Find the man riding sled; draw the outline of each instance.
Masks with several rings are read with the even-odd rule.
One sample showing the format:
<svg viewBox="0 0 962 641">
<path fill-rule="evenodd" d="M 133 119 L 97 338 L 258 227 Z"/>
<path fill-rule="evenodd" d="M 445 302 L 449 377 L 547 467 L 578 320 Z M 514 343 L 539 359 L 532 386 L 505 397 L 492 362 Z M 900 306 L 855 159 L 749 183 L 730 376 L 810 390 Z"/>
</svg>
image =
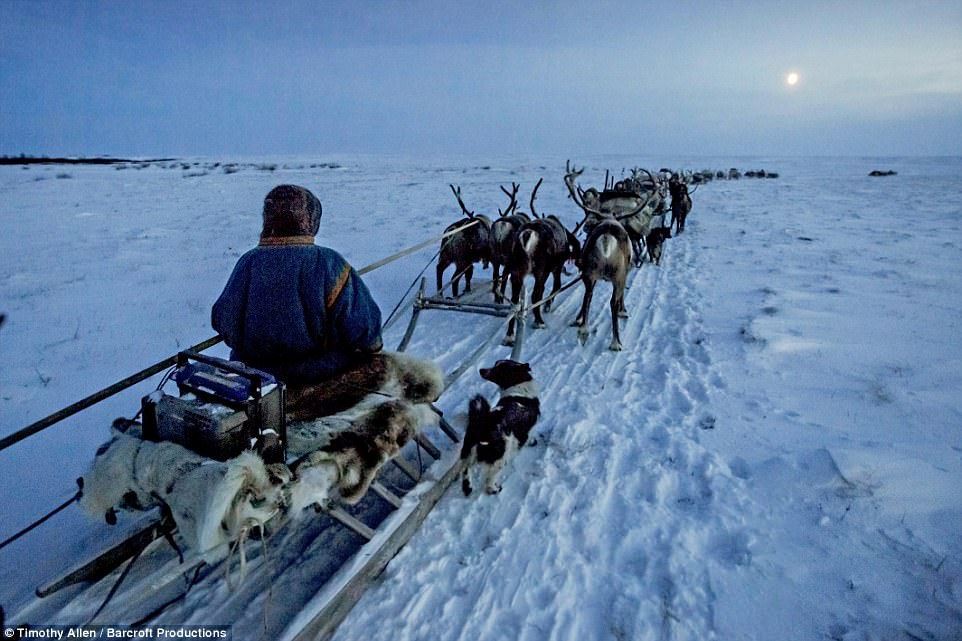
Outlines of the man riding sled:
<svg viewBox="0 0 962 641">
<path fill-rule="evenodd" d="M 292 185 L 278 185 L 266 195 L 263 211 L 263 227 L 258 246 L 241 256 L 212 310 L 212 325 L 231 349 L 231 358 L 271 374 L 287 386 L 286 410 L 289 422 L 306 424 L 305 430 L 289 432 L 288 453 L 300 458 L 294 468 L 304 491 L 293 502 L 302 506 L 335 498 L 354 503 L 362 497 L 381 464 L 395 455 L 426 423 L 438 420 L 428 405 L 439 397 L 444 381 L 439 368 L 433 363 L 398 353 L 382 351 L 381 312 L 360 276 L 337 251 L 314 244 L 322 212 L 321 202 L 307 189 Z M 336 414 L 350 426 L 332 432 L 321 418 Z"/>
</svg>

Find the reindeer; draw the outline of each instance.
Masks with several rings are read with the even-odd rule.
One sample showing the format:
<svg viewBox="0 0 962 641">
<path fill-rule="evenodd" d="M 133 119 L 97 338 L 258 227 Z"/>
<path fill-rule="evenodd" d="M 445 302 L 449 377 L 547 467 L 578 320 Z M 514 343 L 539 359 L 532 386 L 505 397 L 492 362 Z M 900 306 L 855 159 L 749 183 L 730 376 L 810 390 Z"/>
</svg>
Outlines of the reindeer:
<svg viewBox="0 0 962 641">
<path fill-rule="evenodd" d="M 517 233 L 524 224 L 530 222 L 530 218 L 526 213 L 517 211 L 517 193 L 520 185 L 512 182 L 512 191 L 510 192 L 501 185 L 500 189 L 510 198 L 509 206 L 503 212 L 499 209 L 499 218 L 492 223 L 491 234 L 491 261 L 493 270 L 492 281 L 492 290 L 496 303 L 503 303 L 505 291 L 508 279 L 508 267 L 510 263 L 512 246 Z"/>
<path fill-rule="evenodd" d="M 491 253 L 491 220 L 483 215 L 477 215 L 467 209 L 461 197 L 460 187 L 449 185 L 456 197 L 463 213 L 468 220 L 460 220 L 450 225 L 445 229 L 445 233 L 461 230 L 442 241 L 436 272 L 438 294 L 442 290 L 443 274 L 447 267 L 453 263 L 456 271 L 452 283 L 452 293 L 456 299 L 459 294 L 459 281 L 463 274 L 466 280 L 465 293 L 471 292 L 471 281 L 475 262 L 482 262 L 483 268 L 487 268 Z M 473 225 L 471 221 L 478 221 Z"/>
<path fill-rule="evenodd" d="M 667 187 L 667 181 L 671 174 L 664 175 L 664 169 L 654 175 L 641 168 L 636 167 L 631 170 L 630 176 L 622 181 L 624 188 L 637 194 L 652 194 L 652 200 L 650 205 L 655 215 L 666 213 L 668 192 Z"/>
<path fill-rule="evenodd" d="M 590 227 L 594 227 L 602 219 L 615 219 L 622 224 L 629 236 L 633 250 L 635 264 L 639 266 L 643 260 L 642 243 L 645 237 L 650 230 L 652 219 L 662 200 L 660 194 L 661 186 L 656 177 L 646 170 L 635 170 L 647 175 L 647 183 L 651 189 L 645 189 L 646 195 L 643 200 L 639 193 L 625 190 L 621 191 L 609 190 L 600 193 L 593 189 L 585 191 L 576 186 L 574 180 L 585 171 L 572 168 L 569 160 L 566 165 L 565 183 L 573 200 L 585 213 L 585 218 L 576 230 L 587 222 L 592 221 Z"/>
<path fill-rule="evenodd" d="M 692 201 L 689 194 L 687 182 L 674 177 L 669 182 L 669 189 L 671 196 L 671 220 L 668 225 L 669 229 L 675 224 L 677 235 L 684 231 L 686 219 L 692 208 Z"/>
<path fill-rule="evenodd" d="M 609 281 L 613 287 L 610 303 L 612 330 L 612 341 L 608 349 L 615 351 L 622 350 L 619 329 L 619 318 L 626 318 L 627 314 L 624 303 L 624 294 L 631 262 L 631 241 L 628 233 L 621 223 L 613 218 L 606 218 L 585 229 L 588 233 L 578 264 L 585 289 L 582 305 L 579 313 L 572 325 L 578 327 L 578 335 L 582 345 L 586 342 L 588 334 L 588 316 L 595 286 L 599 279 Z"/>
<path fill-rule="evenodd" d="M 531 212 L 535 219 L 521 226 L 513 243 L 509 272 L 512 288 L 512 303 L 519 304 L 523 280 L 529 274 L 534 276 L 535 281 L 531 297 L 532 305 L 537 305 L 543 298 L 546 283 L 549 275 L 553 275 L 553 296 L 561 287 L 561 273 L 567 259 L 577 259 L 580 254 L 580 244 L 574 234 L 568 230 L 555 215 L 539 216 L 533 207 L 537 191 L 544 179 L 538 181 L 531 195 Z M 545 326 L 542 313 L 550 311 L 551 300 L 534 308 L 535 328 L 541 328 Z M 509 323 L 507 334 L 502 344 L 512 345 L 514 341 L 515 322 L 513 318 Z"/>
</svg>

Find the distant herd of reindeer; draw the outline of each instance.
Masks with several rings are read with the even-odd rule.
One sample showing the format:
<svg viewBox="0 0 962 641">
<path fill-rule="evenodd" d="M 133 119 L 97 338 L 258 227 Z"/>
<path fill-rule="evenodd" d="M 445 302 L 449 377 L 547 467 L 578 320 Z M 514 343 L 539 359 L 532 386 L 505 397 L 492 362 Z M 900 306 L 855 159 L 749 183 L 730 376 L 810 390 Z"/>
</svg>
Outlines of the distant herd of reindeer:
<svg viewBox="0 0 962 641">
<path fill-rule="evenodd" d="M 529 274 L 535 278 L 531 298 L 535 327 L 545 327 L 542 313 L 550 310 L 551 298 L 561 289 L 561 274 L 566 262 L 571 259 L 579 269 L 585 292 L 580 311 L 574 322 L 582 344 L 588 337 L 588 315 L 595 284 L 600 280 L 611 282 L 613 289 L 610 304 L 613 333 L 610 350 L 622 350 L 618 319 L 627 317 L 624 301 L 627 275 L 631 266 L 641 267 L 646 256 L 649 262 L 659 265 L 664 241 L 684 231 L 686 219 L 692 207 L 688 185 L 701 183 L 716 177 L 713 172 L 683 173 L 662 169 L 656 174 L 635 167 L 627 177 L 617 181 L 606 175 L 604 189 L 582 189 L 575 182 L 585 169 L 575 169 L 568 161 L 564 181 L 570 197 L 583 212 L 584 217 L 573 230 L 568 230 L 556 216 L 540 214 L 535 209 L 536 194 L 543 180 L 539 180 L 531 194 L 528 214 L 518 209 L 518 184 L 512 183 L 511 190 L 501 187 L 510 202 L 496 220 L 469 210 L 462 199 L 460 187 L 450 186 L 465 217 L 446 228 L 437 266 L 437 290 L 441 292 L 444 271 L 453 263 L 456 271 L 451 283 L 453 297 L 458 298 L 460 277 L 465 277 L 465 292 L 470 291 L 474 262 L 493 265 L 492 291 L 496 302 L 503 303 L 508 279 L 512 285 L 511 302 L 518 305 L 524 280 Z M 504 344 L 514 344 L 515 329 L 513 319 L 509 324 Z M 552 296 L 541 304 L 549 275 L 553 277 Z M 721 178 L 737 178 L 742 175 L 733 169 Z M 585 235 L 582 243 L 577 237 L 582 230 Z M 671 218 L 666 226 L 665 219 L 670 210 Z"/>
</svg>

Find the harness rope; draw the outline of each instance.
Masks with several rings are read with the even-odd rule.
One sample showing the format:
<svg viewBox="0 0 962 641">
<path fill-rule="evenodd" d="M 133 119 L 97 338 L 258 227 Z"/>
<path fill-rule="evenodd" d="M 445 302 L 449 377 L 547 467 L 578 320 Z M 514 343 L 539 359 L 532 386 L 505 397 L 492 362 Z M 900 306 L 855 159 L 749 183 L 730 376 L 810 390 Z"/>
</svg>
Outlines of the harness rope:
<svg viewBox="0 0 962 641">
<path fill-rule="evenodd" d="M 139 559 L 143 552 L 147 548 L 141 548 L 130 560 L 113 586 L 100 606 L 84 625 L 89 627 L 96 618 L 103 611 L 113 598 L 121 585 L 128 575 L 135 562 Z"/>
<path fill-rule="evenodd" d="M 65 509 L 73 503 L 79 501 L 82 496 L 82 490 L 78 490 L 74 496 L 59 506 L 55 508 L 39 519 L 3 541 L 0 545 L 0 549 L 2 549 L 41 525 L 54 516 Z"/>
<path fill-rule="evenodd" d="M 243 582 L 247 572 L 246 542 L 251 530 L 255 528 L 259 530 L 262 542 L 266 536 L 265 521 L 250 516 L 245 522 L 237 538 L 231 543 L 225 565 L 225 582 L 230 592 L 232 592 Z M 231 571 L 232 559 L 235 551 L 239 551 L 239 579 L 236 585 L 231 581 Z M 268 521 L 276 515 L 280 511 L 276 510 L 268 517 Z"/>
<path fill-rule="evenodd" d="M 388 329 L 391 325 L 395 315 L 417 282 L 432 263 L 437 259 L 444 248 L 450 241 L 449 237 L 425 265 L 413 280 L 386 320 L 382 325 L 382 333 Z M 472 264 L 459 271 L 438 290 L 437 295 L 441 295 L 456 280 L 465 274 L 473 265 Z M 453 231 L 460 231 L 470 225 L 465 225 Z"/>
<path fill-rule="evenodd" d="M 382 334 L 391 325 L 395 315 L 398 311 L 406 299 L 408 295 L 428 268 L 440 254 L 441 250 L 440 248 L 425 265 L 413 280 L 397 303 L 385 322 L 382 325 Z"/>
<path fill-rule="evenodd" d="M 184 592 L 166 602 L 154 610 L 144 617 L 131 624 L 131 627 L 136 627 L 144 625 L 149 621 L 157 617 L 173 604 L 186 598 L 190 591 L 199 581 L 201 571 L 207 563 L 201 562 L 195 567 L 193 575 L 188 582 Z"/>
<path fill-rule="evenodd" d="M 273 577 L 274 571 L 262 525 L 261 534 L 261 539 L 262 553 L 264 558 L 264 562 L 267 567 L 268 587 L 268 591 L 264 607 L 264 638 L 267 638 L 269 618 L 269 611 L 273 604 L 274 588 Z"/>
</svg>

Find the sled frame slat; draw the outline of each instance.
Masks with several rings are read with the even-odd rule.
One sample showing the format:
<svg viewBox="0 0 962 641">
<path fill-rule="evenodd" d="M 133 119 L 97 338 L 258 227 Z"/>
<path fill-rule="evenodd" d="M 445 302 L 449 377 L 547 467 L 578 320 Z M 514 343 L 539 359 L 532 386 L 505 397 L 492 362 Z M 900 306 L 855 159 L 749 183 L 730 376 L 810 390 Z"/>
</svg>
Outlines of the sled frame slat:
<svg viewBox="0 0 962 641">
<path fill-rule="evenodd" d="M 421 447 L 435 460 L 441 459 L 441 451 L 423 434 L 416 434 L 414 437 L 415 442 Z"/>
<path fill-rule="evenodd" d="M 512 311 L 512 306 L 504 306 L 490 307 L 478 304 L 465 304 L 428 299 L 422 302 L 423 309 L 427 309 L 444 310 L 485 315 L 505 318 L 511 315 Z"/>
<path fill-rule="evenodd" d="M 423 304 L 427 307 L 433 307 L 460 310 L 465 307 L 464 312 L 474 308 L 486 310 L 489 312 L 500 312 L 502 316 L 506 316 L 513 311 L 514 305 L 507 303 L 464 302 L 454 299 L 438 297 L 431 297 L 423 299 Z"/>
<path fill-rule="evenodd" d="M 401 508 L 402 503 L 402 499 L 397 495 L 388 489 L 378 481 L 374 481 L 371 486 L 371 490 L 381 498 L 391 505 L 395 509 Z"/>
<path fill-rule="evenodd" d="M 325 509 L 324 511 L 335 520 L 364 538 L 369 541 L 375 537 L 375 531 L 355 517 L 346 512 L 344 509 L 338 506 L 334 506 Z"/>
<path fill-rule="evenodd" d="M 422 303 L 426 286 L 426 277 L 422 277 L 420 287 L 413 304 L 413 309 L 411 318 L 409 324 L 401 341 L 397 346 L 396 351 L 401 352 L 405 351 L 412 337 L 418 321 L 422 307 Z"/>
<path fill-rule="evenodd" d="M 515 361 L 521 362 L 521 357 L 526 329 L 527 312 L 527 308 L 525 304 L 525 296 L 526 292 L 522 288 L 522 293 L 516 317 L 517 319 L 515 340 L 512 346 L 510 358 Z"/>
<path fill-rule="evenodd" d="M 456 431 L 447 420 L 443 415 L 439 417 L 439 426 L 442 431 L 446 434 L 451 441 L 455 443 L 459 443 L 460 439 Z"/>
<path fill-rule="evenodd" d="M 413 468 L 413 466 L 404 459 L 399 456 L 395 456 L 391 461 L 411 480 L 417 484 L 421 480 L 419 472 Z"/>
</svg>

